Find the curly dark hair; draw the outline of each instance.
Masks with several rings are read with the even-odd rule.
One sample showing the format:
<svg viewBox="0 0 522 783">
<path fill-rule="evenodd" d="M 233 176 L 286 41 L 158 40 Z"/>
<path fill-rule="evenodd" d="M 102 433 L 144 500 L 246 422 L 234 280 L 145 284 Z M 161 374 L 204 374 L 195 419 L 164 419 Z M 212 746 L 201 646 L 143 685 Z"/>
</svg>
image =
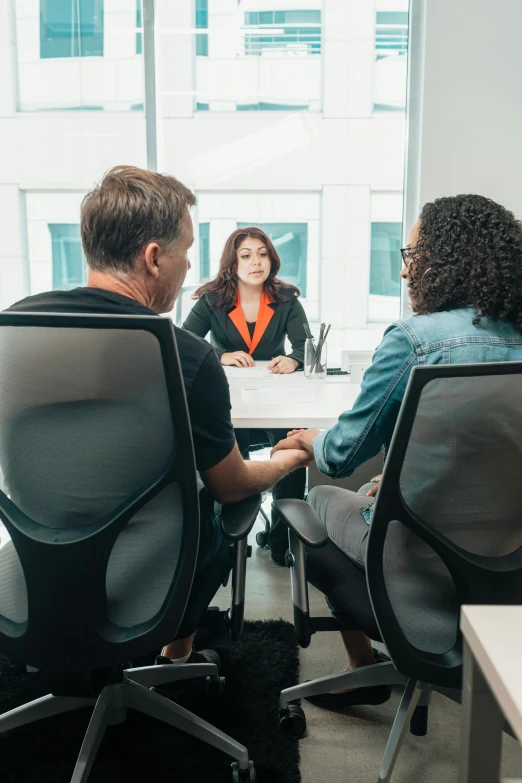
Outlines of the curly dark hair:
<svg viewBox="0 0 522 783">
<path fill-rule="evenodd" d="M 415 314 L 425 314 L 472 306 L 475 310 L 474 324 L 478 325 L 482 317 L 489 316 L 495 320 L 509 322 L 522 332 L 522 225 L 510 211 L 490 199 L 477 195 L 460 195 L 438 199 L 425 205 L 421 212 L 418 240 L 410 255 L 407 277 Z"/>
</svg>

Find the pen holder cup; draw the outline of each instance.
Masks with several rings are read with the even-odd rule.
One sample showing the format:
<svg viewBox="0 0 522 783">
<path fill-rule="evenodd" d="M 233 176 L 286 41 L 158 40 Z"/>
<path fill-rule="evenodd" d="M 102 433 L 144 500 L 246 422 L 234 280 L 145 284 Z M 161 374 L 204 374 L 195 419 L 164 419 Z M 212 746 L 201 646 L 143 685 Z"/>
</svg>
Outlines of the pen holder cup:
<svg viewBox="0 0 522 783">
<path fill-rule="evenodd" d="M 317 344 L 311 339 L 307 339 L 305 345 L 304 370 L 305 377 L 312 379 L 322 379 L 327 377 L 327 342 Z"/>
</svg>

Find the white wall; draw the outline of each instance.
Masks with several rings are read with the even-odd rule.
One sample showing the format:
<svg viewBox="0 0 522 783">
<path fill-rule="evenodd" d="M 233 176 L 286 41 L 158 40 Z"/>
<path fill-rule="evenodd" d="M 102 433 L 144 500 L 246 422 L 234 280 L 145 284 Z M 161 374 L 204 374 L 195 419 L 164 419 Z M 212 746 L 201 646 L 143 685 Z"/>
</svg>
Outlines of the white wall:
<svg viewBox="0 0 522 783">
<path fill-rule="evenodd" d="M 437 197 L 468 193 L 477 193 L 493 198 L 513 210 L 518 217 L 522 217 L 522 4 L 521 0 L 434 0 L 425 0 L 424 17 L 424 60 L 419 65 L 423 89 L 419 126 L 415 128 L 420 144 L 420 166 L 408 181 L 411 198 L 415 198 L 414 178 L 419 177 L 417 208 Z"/>
</svg>

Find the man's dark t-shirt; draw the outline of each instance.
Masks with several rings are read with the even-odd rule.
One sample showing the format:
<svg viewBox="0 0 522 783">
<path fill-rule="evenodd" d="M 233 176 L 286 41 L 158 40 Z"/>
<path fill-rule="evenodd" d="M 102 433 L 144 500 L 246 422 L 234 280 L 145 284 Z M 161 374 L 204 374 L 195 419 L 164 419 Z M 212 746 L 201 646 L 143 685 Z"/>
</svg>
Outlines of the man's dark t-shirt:
<svg viewBox="0 0 522 783">
<path fill-rule="evenodd" d="M 212 347 L 208 342 L 184 330 L 174 327 L 179 356 L 183 375 L 193 436 L 196 464 L 199 471 L 204 471 L 213 467 L 223 460 L 231 451 L 236 442 L 230 416 L 230 397 L 227 379 Z M 78 288 L 70 291 L 51 291 L 26 298 L 10 307 L 10 311 L 21 312 L 80 313 L 155 316 L 155 312 L 126 296 L 96 288 Z"/>
</svg>

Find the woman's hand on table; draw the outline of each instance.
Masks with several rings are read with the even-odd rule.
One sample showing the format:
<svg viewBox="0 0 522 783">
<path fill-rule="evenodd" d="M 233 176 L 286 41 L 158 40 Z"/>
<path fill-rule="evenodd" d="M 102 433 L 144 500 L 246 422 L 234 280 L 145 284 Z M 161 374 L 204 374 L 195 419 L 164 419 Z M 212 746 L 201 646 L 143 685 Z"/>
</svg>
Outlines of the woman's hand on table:
<svg viewBox="0 0 522 783">
<path fill-rule="evenodd" d="M 249 354 L 243 351 L 236 351 L 234 352 L 224 352 L 221 356 L 221 361 L 222 365 L 227 366 L 248 367 L 255 367 L 255 362 Z"/>
<path fill-rule="evenodd" d="M 275 374 L 289 374 L 294 372 L 300 364 L 297 361 L 290 357 L 284 356 L 279 356 L 272 359 L 267 368 L 271 372 Z"/>
<path fill-rule="evenodd" d="M 290 432 L 288 437 L 276 444 L 272 450 L 271 455 L 273 455 L 278 451 L 290 449 L 298 449 L 304 451 L 308 456 L 309 462 L 313 461 L 314 457 L 313 442 L 321 430 L 315 429 L 309 429 L 307 430 L 294 430 Z"/>
</svg>

